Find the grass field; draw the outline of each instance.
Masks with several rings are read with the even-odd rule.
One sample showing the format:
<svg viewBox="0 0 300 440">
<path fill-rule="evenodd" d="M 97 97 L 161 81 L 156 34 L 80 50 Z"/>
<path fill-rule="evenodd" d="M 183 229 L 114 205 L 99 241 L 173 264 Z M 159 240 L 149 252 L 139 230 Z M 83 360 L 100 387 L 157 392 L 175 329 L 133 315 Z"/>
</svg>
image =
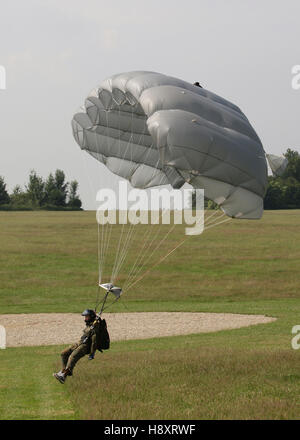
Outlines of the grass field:
<svg viewBox="0 0 300 440">
<path fill-rule="evenodd" d="M 234 221 L 209 230 L 202 235 L 190 239 L 131 290 L 112 310 L 116 312 L 137 311 L 201 311 L 263 314 L 279 318 L 274 323 L 241 329 L 205 334 L 113 343 L 111 350 L 90 362 L 85 359 L 80 362 L 74 376 L 64 387 L 54 381 L 50 374 L 58 365 L 60 347 L 41 347 L 11 348 L 0 351 L 0 419 L 103 419 L 141 418 L 218 419 L 235 418 L 278 419 L 299 418 L 300 366 L 299 351 L 291 349 L 292 327 L 300 323 L 300 283 L 299 278 L 300 256 L 300 211 L 266 211 L 261 221 Z M 95 301 L 97 273 L 97 228 L 93 212 L 1 212 L 0 217 L 0 313 L 80 312 Z M 129 253 L 128 262 L 120 276 L 121 286 L 136 251 L 139 240 L 138 235 Z M 165 250 L 174 247 L 182 237 L 182 229 L 178 228 L 168 239 Z M 116 237 L 112 242 L 108 263 L 112 263 L 117 242 Z"/>
</svg>

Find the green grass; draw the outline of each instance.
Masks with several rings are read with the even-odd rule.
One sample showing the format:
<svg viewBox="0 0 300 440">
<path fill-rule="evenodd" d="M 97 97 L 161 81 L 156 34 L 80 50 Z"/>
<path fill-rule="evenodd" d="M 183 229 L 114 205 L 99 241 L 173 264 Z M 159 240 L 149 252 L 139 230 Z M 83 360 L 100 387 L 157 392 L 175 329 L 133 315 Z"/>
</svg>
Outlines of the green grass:
<svg viewBox="0 0 300 440">
<path fill-rule="evenodd" d="M 300 266 L 299 211 L 267 211 L 261 221 L 236 220 L 212 229 L 199 236 L 189 238 L 185 244 L 159 265 L 140 283 L 133 287 L 124 298 L 123 303 L 132 310 L 139 309 L 139 301 L 148 302 L 148 308 L 152 303 L 152 310 L 156 310 L 158 301 L 169 308 L 165 301 L 174 303 L 172 307 L 177 307 L 178 302 L 197 302 L 242 301 L 283 298 L 299 298 L 299 283 L 298 270 Z M 12 213 L 0 212 L 0 278 L 0 313 L 80 311 L 89 301 L 95 301 L 97 273 L 97 230 L 94 212 L 22 212 Z M 139 248 L 146 226 L 142 226 L 135 236 L 119 280 L 122 285 Z M 160 252 L 154 254 L 153 262 L 181 241 L 183 231 L 179 226 L 168 238 Z M 107 270 L 112 266 L 121 227 L 115 226 L 108 254 Z M 164 225 L 158 237 L 162 238 L 169 227 Z M 124 311 L 124 306 L 118 304 L 114 310 Z"/>
<path fill-rule="evenodd" d="M 86 358 L 79 363 L 74 375 L 63 387 L 50 376 L 58 364 L 60 347 L 40 347 L 10 348 L 0 352 L 0 419 L 6 419 L 147 418 L 210 418 L 215 419 L 238 418 L 276 418 L 280 419 L 299 418 L 299 406 L 298 399 L 300 384 L 299 352 L 291 349 L 292 327 L 300 322 L 300 285 L 299 278 L 300 256 L 300 211 L 266 211 L 261 221 L 233 221 L 210 230 L 198 237 L 192 237 L 123 297 L 112 310 L 116 312 L 139 311 L 196 311 L 264 314 L 277 317 L 277 321 L 270 324 L 206 334 L 114 343 L 111 350 L 89 363 Z M 78 312 L 94 303 L 97 277 L 97 230 L 94 213 L 88 212 L 0 212 L 0 313 Z M 121 273 L 119 283 L 123 284 L 128 268 L 133 260 L 143 232 L 142 227 L 129 252 L 128 261 Z M 182 230 L 179 226 L 170 236 L 161 254 L 175 246 L 182 238 Z M 112 266 L 119 230 L 112 242 L 107 262 Z"/>
<path fill-rule="evenodd" d="M 56 365 L 54 360 L 57 356 L 57 347 L 26 347 L 22 348 L 9 348 L 5 350 L 0 350 L 0 419 L 16 420 L 43 419 L 73 419 L 75 414 L 74 406 L 69 398 L 66 398 L 65 392 L 56 385 L 50 375 L 53 371 Z"/>
<path fill-rule="evenodd" d="M 83 418 L 92 419 L 104 418 L 141 419 L 146 417 L 152 419 L 184 419 L 269 418 L 282 419 L 299 417 L 299 408 L 300 374 L 296 366 L 294 353 L 283 351 L 261 350 L 255 349 L 247 350 L 201 345 L 202 341 L 194 339 L 187 349 L 184 343 L 175 348 L 154 349 L 142 351 L 113 353 L 99 362 L 98 370 L 81 367 L 77 377 L 78 388 L 68 384 L 71 397 Z M 87 383 L 85 377 L 89 373 L 89 383 L 92 389 L 100 391 L 91 395 L 82 392 Z M 175 347 L 177 341 L 173 340 Z"/>
</svg>

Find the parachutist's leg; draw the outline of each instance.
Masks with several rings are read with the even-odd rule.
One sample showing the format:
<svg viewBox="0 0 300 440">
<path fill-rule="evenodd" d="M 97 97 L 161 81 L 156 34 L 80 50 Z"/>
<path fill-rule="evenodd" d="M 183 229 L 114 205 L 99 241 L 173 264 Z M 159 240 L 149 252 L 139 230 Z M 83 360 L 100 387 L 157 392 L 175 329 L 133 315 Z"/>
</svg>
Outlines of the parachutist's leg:
<svg viewBox="0 0 300 440">
<path fill-rule="evenodd" d="M 62 365 L 62 370 L 57 373 L 53 373 L 53 375 L 60 383 L 64 384 L 66 380 L 67 376 L 72 376 L 72 371 L 77 361 L 89 351 L 86 345 L 81 345 L 76 343 L 71 346 L 67 348 L 61 353 Z"/>
<path fill-rule="evenodd" d="M 72 352 L 69 356 L 68 359 L 67 364 L 65 368 L 67 370 L 72 374 L 72 372 L 76 364 L 79 360 L 81 358 L 87 354 L 89 353 L 89 348 L 87 345 L 83 344 L 81 345 L 80 345 L 74 350 Z"/>
<path fill-rule="evenodd" d="M 69 358 L 72 353 L 78 346 L 78 344 L 73 344 L 62 351 L 61 355 L 62 363 L 62 370 L 64 370 L 66 368 L 68 361 Z"/>
</svg>

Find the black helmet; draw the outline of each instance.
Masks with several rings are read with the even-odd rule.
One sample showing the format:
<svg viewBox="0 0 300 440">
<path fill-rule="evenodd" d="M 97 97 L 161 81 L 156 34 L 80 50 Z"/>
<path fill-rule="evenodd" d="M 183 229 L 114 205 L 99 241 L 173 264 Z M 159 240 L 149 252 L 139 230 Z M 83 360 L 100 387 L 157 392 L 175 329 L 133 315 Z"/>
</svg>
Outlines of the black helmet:
<svg viewBox="0 0 300 440">
<path fill-rule="evenodd" d="M 96 316 L 96 314 L 94 310 L 90 309 L 86 309 L 86 311 L 85 309 L 81 315 L 84 316 L 90 316 L 91 318 L 91 320 L 95 318 Z"/>
</svg>

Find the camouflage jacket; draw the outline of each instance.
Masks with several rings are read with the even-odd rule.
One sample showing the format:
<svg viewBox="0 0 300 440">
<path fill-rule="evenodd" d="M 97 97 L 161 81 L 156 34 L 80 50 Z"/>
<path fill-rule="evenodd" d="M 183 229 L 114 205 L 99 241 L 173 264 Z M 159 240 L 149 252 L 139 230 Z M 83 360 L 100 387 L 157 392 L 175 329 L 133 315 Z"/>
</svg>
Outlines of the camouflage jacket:
<svg viewBox="0 0 300 440">
<path fill-rule="evenodd" d="M 82 336 L 79 342 L 79 344 L 84 344 L 89 346 L 90 354 L 94 354 L 96 351 L 98 347 L 99 343 L 99 339 L 100 327 L 99 322 L 94 323 L 96 324 L 93 323 L 89 325 L 88 325 L 84 328 Z"/>
</svg>

